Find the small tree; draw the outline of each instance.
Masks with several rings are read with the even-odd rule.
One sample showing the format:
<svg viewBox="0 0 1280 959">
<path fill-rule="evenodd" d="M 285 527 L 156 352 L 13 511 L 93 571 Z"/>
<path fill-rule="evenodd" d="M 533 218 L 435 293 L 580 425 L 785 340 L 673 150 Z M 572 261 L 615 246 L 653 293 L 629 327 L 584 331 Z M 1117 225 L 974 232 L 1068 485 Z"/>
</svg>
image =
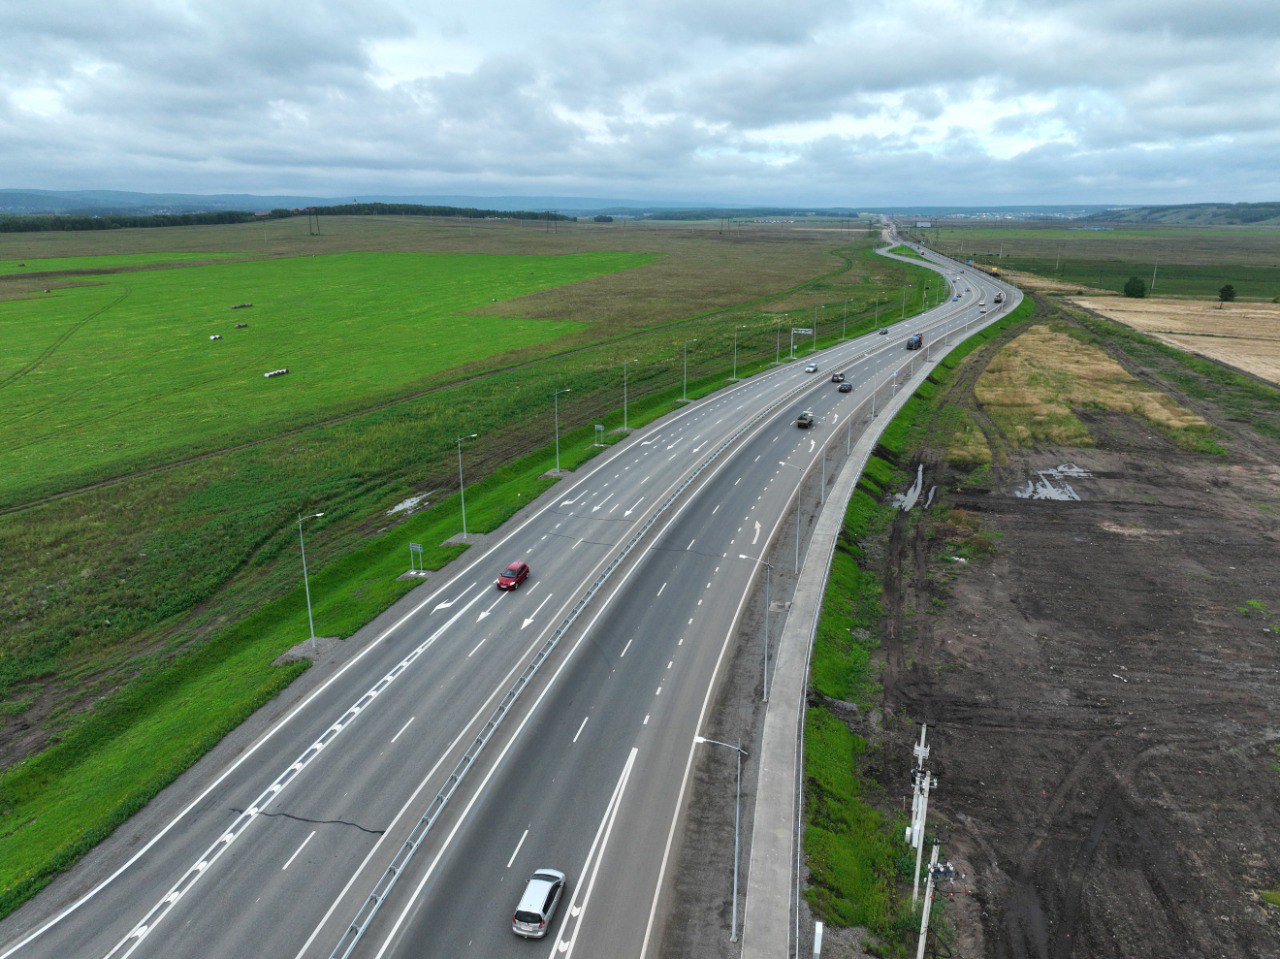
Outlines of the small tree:
<svg viewBox="0 0 1280 959">
<path fill-rule="evenodd" d="M 1236 296 L 1236 292 L 1233 285 L 1226 283 L 1218 292 L 1220 302 L 1229 302 L 1234 300 Z"/>
<path fill-rule="evenodd" d="M 1144 298 L 1146 294 L 1146 284 L 1142 278 L 1135 276 L 1131 276 L 1125 283 L 1123 289 L 1123 296 L 1131 298 Z"/>
<path fill-rule="evenodd" d="M 593 222 L 600 223 L 610 223 L 614 222 L 614 218 L 608 215 L 600 214 L 593 217 Z"/>
</svg>

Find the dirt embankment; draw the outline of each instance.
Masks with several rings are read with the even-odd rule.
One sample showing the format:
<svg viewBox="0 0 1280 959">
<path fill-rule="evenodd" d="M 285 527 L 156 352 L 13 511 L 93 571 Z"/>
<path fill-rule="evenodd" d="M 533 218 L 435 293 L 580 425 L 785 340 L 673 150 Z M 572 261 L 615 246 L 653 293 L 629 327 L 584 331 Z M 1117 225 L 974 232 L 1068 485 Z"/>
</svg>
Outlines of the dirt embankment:
<svg viewBox="0 0 1280 959">
<path fill-rule="evenodd" d="M 1280 911 L 1259 895 L 1280 885 L 1280 550 L 1280 450 L 1206 403 L 1178 399 L 1221 429 L 1227 457 L 1183 452 L 1147 424 L 1127 415 L 1077 411 L 1093 436 L 1095 448 L 1021 448 L 1004 437 L 974 401 L 973 375 L 959 377 L 948 400 L 970 410 L 998 457 L 977 487 L 935 460 L 925 463 L 941 494 L 928 519 L 901 516 L 889 547 L 899 581 L 887 595 L 890 629 L 883 695 L 899 767 L 886 772 L 886 790 L 898 795 L 919 721 L 929 723 L 937 790 L 930 799 L 931 827 L 965 877 L 943 888 L 944 913 L 957 931 L 952 956 L 1052 959 L 1280 956 Z M 954 552 L 959 519 L 979 526 L 995 549 L 964 564 L 941 561 Z M 1035 490 L 1057 490 L 1062 499 L 1029 498 Z"/>
</svg>

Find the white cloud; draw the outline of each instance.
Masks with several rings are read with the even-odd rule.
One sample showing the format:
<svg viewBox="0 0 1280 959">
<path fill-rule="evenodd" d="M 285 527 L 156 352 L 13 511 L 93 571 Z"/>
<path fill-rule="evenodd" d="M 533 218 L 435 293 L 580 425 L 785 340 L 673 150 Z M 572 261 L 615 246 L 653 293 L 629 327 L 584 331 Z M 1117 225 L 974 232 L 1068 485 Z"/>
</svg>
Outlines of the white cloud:
<svg viewBox="0 0 1280 959">
<path fill-rule="evenodd" d="M 0 7 L 6 54 L 0 63 L 0 185 L 20 187 L 323 193 L 557 192 L 642 198 L 838 204 L 1029 202 L 1152 202 L 1274 198 L 1274 171 L 1280 164 L 1280 73 L 1273 50 L 1280 10 L 1271 0 L 1237 0 L 1228 6 L 1173 0 L 1153 8 L 1143 0 L 795 0 L 595 0 L 591 3 L 488 1 L 431 9 L 409 0 L 287 0 L 265 5 L 256 0 L 121 1 L 54 0 Z"/>
</svg>

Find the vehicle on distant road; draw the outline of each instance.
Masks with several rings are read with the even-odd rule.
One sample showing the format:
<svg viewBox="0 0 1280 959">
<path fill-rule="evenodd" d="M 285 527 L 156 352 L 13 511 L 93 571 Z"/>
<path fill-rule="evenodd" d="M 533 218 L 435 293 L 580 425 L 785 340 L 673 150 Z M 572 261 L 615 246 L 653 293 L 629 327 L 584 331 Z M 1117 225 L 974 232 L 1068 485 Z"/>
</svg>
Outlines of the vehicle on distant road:
<svg viewBox="0 0 1280 959">
<path fill-rule="evenodd" d="M 526 580 L 530 571 L 528 565 L 522 561 L 517 561 L 508 565 L 499 576 L 496 583 L 498 589 L 511 590 L 518 588 L 520 584 Z"/>
<path fill-rule="evenodd" d="M 852 392 L 853 388 L 852 384 L 848 382 L 841 382 L 838 388 L 838 392 L 845 393 Z"/>
<path fill-rule="evenodd" d="M 996 293 L 992 301 L 997 304 L 1003 303 L 1004 299 L 1004 294 L 1002 291 Z"/>
<path fill-rule="evenodd" d="M 836 383 L 843 383 L 845 380 L 845 374 L 841 372 L 832 373 L 831 382 Z"/>
<path fill-rule="evenodd" d="M 565 887 L 567 877 L 558 870 L 544 868 L 536 871 L 527 883 L 513 917 L 512 926 L 514 934 L 527 938 L 541 939 L 546 935 Z"/>
<path fill-rule="evenodd" d="M 888 333 L 888 329 L 886 328 L 881 328 L 879 331 L 879 335 L 887 335 Z"/>
<path fill-rule="evenodd" d="M 803 429 L 808 429 L 813 425 L 815 418 L 812 411 L 806 410 L 799 415 L 796 422 L 797 427 Z"/>
<path fill-rule="evenodd" d="M 911 335 L 906 342 L 906 349 L 911 350 L 917 350 L 922 348 L 923 344 L 923 335 L 920 333 L 916 333 Z"/>
<path fill-rule="evenodd" d="M 812 362 L 805 366 L 804 372 L 809 373 L 813 373 L 818 371 L 818 364 Z"/>
</svg>

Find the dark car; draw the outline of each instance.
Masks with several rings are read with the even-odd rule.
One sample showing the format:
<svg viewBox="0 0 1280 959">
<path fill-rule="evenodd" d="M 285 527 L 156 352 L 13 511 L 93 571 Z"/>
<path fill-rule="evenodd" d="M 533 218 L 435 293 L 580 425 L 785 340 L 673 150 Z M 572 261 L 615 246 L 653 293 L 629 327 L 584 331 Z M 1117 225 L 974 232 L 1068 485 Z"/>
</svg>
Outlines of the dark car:
<svg viewBox="0 0 1280 959">
<path fill-rule="evenodd" d="M 515 590 L 529 576 L 529 567 L 524 561 L 517 561 L 507 566 L 496 581 L 497 589 Z"/>
<path fill-rule="evenodd" d="M 888 329 L 886 328 L 881 328 L 879 331 L 879 335 L 887 335 L 888 333 Z"/>
<path fill-rule="evenodd" d="M 838 392 L 843 393 L 847 393 L 852 392 L 853 388 L 852 384 L 848 382 L 841 382 L 838 388 Z"/>
<path fill-rule="evenodd" d="M 845 382 L 845 375 L 841 372 L 832 373 L 831 382 L 836 383 L 841 383 Z"/>
</svg>

